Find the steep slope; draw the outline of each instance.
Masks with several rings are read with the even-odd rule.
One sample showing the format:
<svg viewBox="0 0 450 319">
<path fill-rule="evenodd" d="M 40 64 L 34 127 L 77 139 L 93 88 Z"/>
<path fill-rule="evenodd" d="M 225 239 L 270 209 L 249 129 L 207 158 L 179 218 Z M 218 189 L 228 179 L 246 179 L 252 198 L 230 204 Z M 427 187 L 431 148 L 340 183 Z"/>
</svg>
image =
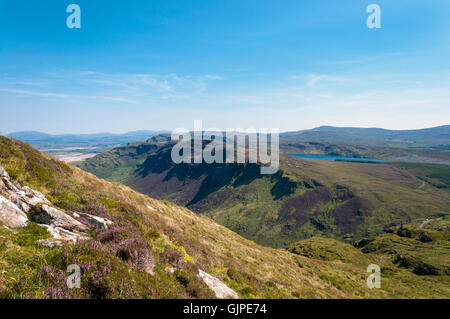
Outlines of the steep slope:
<svg viewBox="0 0 450 319">
<path fill-rule="evenodd" d="M 199 276 L 203 271 L 217 277 L 242 298 L 382 298 L 405 297 L 439 298 L 449 297 L 448 279 L 438 274 L 431 276 L 421 276 L 395 268 L 383 280 L 383 289 L 368 289 L 366 285 L 366 263 L 383 263 L 383 256 L 367 255 L 361 263 L 324 260 L 297 255 L 285 250 L 263 247 L 239 236 L 209 219 L 166 201 L 155 200 L 136 192 L 121 184 L 106 182 L 76 168 L 59 162 L 21 142 L 0 137 L 0 166 L 5 168 L 13 182 L 27 185 L 43 193 L 53 205 L 69 214 L 76 212 L 86 212 L 98 216 L 108 216 L 115 225 L 106 231 L 90 231 L 91 239 L 60 247 L 50 248 L 35 244 L 36 240 L 48 238 L 49 234 L 41 227 L 30 221 L 27 227 L 13 229 L 0 226 L 0 298 L 74 298 L 205 298 L 214 297 L 214 293 Z M 82 289 L 70 290 L 65 285 L 65 274 L 68 264 L 80 264 L 82 271 Z M 145 271 L 135 257 L 150 256 L 154 264 L 152 273 Z M 344 244 L 347 249 L 359 252 L 351 246 Z M 419 281 L 421 290 L 414 289 Z M 334 249 L 331 241 L 330 249 Z"/>
<path fill-rule="evenodd" d="M 131 143 L 125 146 L 117 147 L 111 150 L 98 155 L 91 161 L 86 161 L 78 163 L 77 166 L 82 169 L 94 173 L 97 177 L 114 182 L 124 182 L 132 176 L 139 165 L 140 165 L 146 160 L 147 156 L 156 152 L 163 144 L 151 141 L 144 143 Z"/>
<path fill-rule="evenodd" d="M 274 247 L 282 247 L 298 240 L 316 235 L 352 240 L 381 233 L 391 225 L 412 222 L 418 224 L 430 217 L 449 214 L 450 194 L 439 179 L 448 175 L 450 167 L 443 165 L 433 165 L 437 178 L 427 178 L 412 169 L 413 165 L 373 164 L 305 160 L 292 157 L 281 156 L 281 169 L 277 174 L 269 176 L 260 175 L 258 164 L 174 164 L 171 159 L 171 143 L 158 147 L 135 161 L 119 156 L 113 159 L 117 166 L 111 171 L 122 176 L 121 181 L 138 191 L 160 199 L 167 199 L 206 215 L 243 236 L 262 244 Z M 80 167 L 97 175 L 100 167 L 109 167 L 102 156 L 98 156 L 85 162 Z M 119 149 L 106 155 L 118 154 Z"/>
</svg>

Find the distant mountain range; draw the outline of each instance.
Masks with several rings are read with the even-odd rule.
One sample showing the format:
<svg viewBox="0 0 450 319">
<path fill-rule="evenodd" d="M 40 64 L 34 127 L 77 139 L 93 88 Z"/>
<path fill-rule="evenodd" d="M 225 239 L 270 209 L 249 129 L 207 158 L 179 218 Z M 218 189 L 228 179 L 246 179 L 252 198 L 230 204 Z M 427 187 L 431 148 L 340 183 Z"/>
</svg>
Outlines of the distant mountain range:
<svg viewBox="0 0 450 319">
<path fill-rule="evenodd" d="M 279 138 L 284 142 L 318 142 L 354 144 L 370 146 L 400 147 L 403 148 L 431 148 L 449 149 L 450 145 L 450 125 L 446 125 L 432 128 L 412 130 L 390 130 L 378 128 L 363 128 L 323 126 L 309 130 L 303 130 L 299 131 L 282 133 Z"/>
<path fill-rule="evenodd" d="M 312 129 L 281 133 L 280 138 L 280 143 L 314 142 L 321 143 L 335 143 L 353 145 L 376 146 L 402 148 L 428 148 L 444 150 L 450 150 L 450 125 L 446 125 L 427 129 L 407 130 L 392 130 L 377 128 L 366 128 L 344 127 L 323 126 Z M 132 142 L 143 142 L 156 135 L 170 133 L 169 131 L 144 130 L 140 131 L 133 131 L 121 134 L 104 133 L 86 134 L 73 134 L 53 135 L 35 131 L 16 132 L 8 135 L 8 137 L 20 140 L 28 143 L 39 149 L 51 148 L 74 147 L 96 147 L 116 145 L 123 145 Z"/>
<path fill-rule="evenodd" d="M 105 133 L 85 134 L 71 134 L 53 135 L 35 131 L 16 132 L 8 135 L 9 138 L 17 139 L 30 144 L 39 149 L 74 147 L 97 147 L 119 145 L 130 143 L 128 142 L 144 141 L 156 135 L 166 133 L 168 132 L 166 131 L 141 130 L 143 131 L 133 131 L 122 134 Z"/>
</svg>

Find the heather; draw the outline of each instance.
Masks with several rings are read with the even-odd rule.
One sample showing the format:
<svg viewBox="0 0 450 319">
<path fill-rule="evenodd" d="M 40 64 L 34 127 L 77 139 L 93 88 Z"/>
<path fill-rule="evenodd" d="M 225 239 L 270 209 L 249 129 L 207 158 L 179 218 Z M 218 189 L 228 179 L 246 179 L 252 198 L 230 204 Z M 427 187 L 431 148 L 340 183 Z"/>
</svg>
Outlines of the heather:
<svg viewBox="0 0 450 319">
<path fill-rule="evenodd" d="M 54 249 L 50 249 L 33 245 L 36 240 L 50 237 L 45 230 L 33 223 L 21 230 L 1 230 L 5 235 L 3 245 L 19 245 L 24 248 L 20 253 L 30 251 L 29 258 L 35 253 L 42 255 L 42 259 L 34 260 L 32 269 L 26 267 L 26 276 L 20 272 L 20 280 L 16 282 L 17 278 L 3 284 L 8 286 L 8 293 L 2 284 L 4 297 L 39 298 L 152 298 L 169 297 L 178 298 L 186 296 L 186 280 L 178 280 L 176 276 L 168 276 L 163 265 L 155 265 L 158 255 L 152 247 L 151 240 L 158 240 L 153 246 L 162 250 L 168 243 L 161 238 L 157 227 L 167 231 L 167 235 L 173 234 L 173 230 L 148 217 L 131 205 L 97 188 L 98 184 L 87 186 L 77 180 L 70 167 L 34 150 L 26 144 L 1 138 L 2 147 L 0 151 L 2 165 L 14 173 L 14 178 L 42 190 L 55 205 L 71 213 L 79 212 L 110 219 L 114 222 L 115 227 L 105 230 L 91 232 L 92 240 Z M 68 289 L 65 280 L 67 267 L 71 264 L 80 265 L 82 272 L 82 289 Z M 189 289 L 194 296 L 213 296 L 201 283 L 198 287 Z M 23 257 L 19 254 L 1 256 L 3 263 Z M 191 273 L 184 278 L 195 278 L 196 268 L 191 268 Z M 38 290 L 29 289 L 33 286 L 39 286 Z M 81 217 L 80 222 L 89 223 Z"/>
<path fill-rule="evenodd" d="M 0 163 L 8 172 L 13 171 L 15 179 L 40 191 L 57 207 L 72 215 L 77 211 L 110 218 L 114 224 L 107 230 L 92 229 L 89 234 L 90 239 L 61 247 L 50 248 L 35 244 L 36 240 L 48 238 L 49 234 L 38 225 L 31 223 L 25 228 L 7 229 L 0 225 L 0 298 L 213 298 L 214 294 L 197 275 L 199 269 L 217 277 L 242 298 L 444 298 L 450 295 L 448 277 L 440 273 L 434 275 L 418 274 L 410 267 L 395 261 L 388 248 L 404 249 L 406 255 L 412 255 L 416 247 L 422 248 L 413 257 L 428 265 L 444 268 L 448 254 L 442 242 L 439 229 L 449 222 L 444 217 L 429 224 L 436 231 L 424 234 L 435 241 L 423 243 L 418 239 L 425 237 L 411 230 L 411 239 L 392 233 L 378 242 L 375 236 L 371 247 L 377 248 L 370 252 L 344 243 L 339 244 L 327 238 L 311 239 L 311 244 L 300 243 L 295 251 L 264 247 L 246 239 L 205 217 L 167 201 L 159 201 L 138 193 L 121 184 L 106 182 L 76 168 L 57 161 L 20 142 L 0 137 Z M 383 290 L 369 290 L 366 285 L 366 268 L 369 263 L 377 263 L 383 268 Z M 67 267 L 75 263 L 81 267 L 81 289 L 68 289 L 64 279 L 68 277 Z M 441 255 L 433 254 L 434 247 Z M 316 258 L 325 254 L 328 258 Z"/>
<path fill-rule="evenodd" d="M 158 199 L 170 200 L 191 210 L 205 215 L 242 236 L 259 244 L 276 248 L 284 248 L 297 241 L 315 236 L 333 238 L 350 243 L 367 237 L 381 234 L 391 226 L 410 223 L 419 225 L 425 220 L 447 215 L 450 199 L 447 185 L 450 169 L 449 165 L 406 163 L 357 163 L 309 160 L 280 155 L 280 170 L 274 175 L 261 175 L 257 164 L 218 163 L 174 164 L 171 158 L 173 144 L 167 143 L 154 148 L 144 148 L 148 143 L 137 143 L 132 146 L 123 146 L 89 159 L 78 166 L 83 169 L 109 181 L 120 181 L 137 191 Z M 316 152 L 320 148 L 335 155 L 344 151 L 341 147 L 328 147 L 319 143 L 308 143 L 307 151 Z M 365 157 L 356 146 L 344 146 L 349 153 L 343 156 Z M 147 151 L 141 154 L 132 150 L 139 146 Z M 300 145 L 293 143 L 288 146 L 293 148 Z"/>
</svg>

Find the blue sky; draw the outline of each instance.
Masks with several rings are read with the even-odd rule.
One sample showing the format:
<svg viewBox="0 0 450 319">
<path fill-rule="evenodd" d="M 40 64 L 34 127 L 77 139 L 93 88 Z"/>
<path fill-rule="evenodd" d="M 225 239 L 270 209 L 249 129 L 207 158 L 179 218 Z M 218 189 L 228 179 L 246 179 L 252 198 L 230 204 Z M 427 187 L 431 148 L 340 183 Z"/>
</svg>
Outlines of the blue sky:
<svg viewBox="0 0 450 319">
<path fill-rule="evenodd" d="M 372 127 L 398 129 L 419 128 L 450 124 L 450 1 L 382 0 L 322 0 L 306 1 L 200 0 L 196 1 L 74 0 L 68 1 L 0 0 L 0 132 L 35 130 L 53 133 L 121 132 L 144 129 L 172 129 L 178 127 L 192 128 L 194 119 L 204 120 L 204 127 L 231 128 L 278 128 L 283 131 L 305 129 L 323 125 Z M 68 29 L 66 25 L 66 6 L 76 2 L 81 8 L 82 29 Z M 366 7 L 374 2 L 381 7 L 382 29 L 368 29 Z"/>
</svg>

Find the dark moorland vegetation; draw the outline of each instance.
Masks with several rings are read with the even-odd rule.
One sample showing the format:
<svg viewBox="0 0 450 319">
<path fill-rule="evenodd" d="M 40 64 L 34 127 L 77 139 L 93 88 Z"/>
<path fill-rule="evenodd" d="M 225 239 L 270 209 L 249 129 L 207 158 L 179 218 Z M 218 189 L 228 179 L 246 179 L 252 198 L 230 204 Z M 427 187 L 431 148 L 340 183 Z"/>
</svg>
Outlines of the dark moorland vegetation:
<svg viewBox="0 0 450 319">
<path fill-rule="evenodd" d="M 12 179 L 42 192 L 54 205 L 68 213 L 75 211 L 85 211 L 98 216 L 108 216 L 115 224 L 108 230 L 92 232 L 90 240 L 55 248 L 49 248 L 33 243 L 38 239 L 50 236 L 42 227 L 32 223 L 25 228 L 9 229 L 0 226 L 0 298 L 211 298 L 213 293 L 196 275 L 196 270 L 200 268 L 220 278 L 242 298 L 400 298 L 404 297 L 449 298 L 448 258 L 448 236 L 441 226 L 448 222 L 445 216 L 433 221 L 433 230 L 412 232 L 410 237 L 407 232 L 394 230 L 384 235 L 366 240 L 368 244 L 359 243 L 359 248 L 331 239 L 313 237 L 288 250 L 263 247 L 239 236 L 209 219 L 166 201 L 153 200 L 120 184 L 103 181 L 74 167 L 60 162 L 19 141 L 0 137 L 0 165 L 9 172 Z M 73 263 L 79 264 L 82 269 L 82 289 L 68 290 L 65 284 L 66 266 Z M 382 289 L 368 289 L 366 285 L 366 266 L 372 262 L 382 266 Z M 142 270 L 139 259 L 134 259 L 136 250 L 147 256 L 154 263 L 153 274 Z M 392 250 L 411 253 L 405 261 L 399 260 Z M 174 264 L 178 269 L 173 273 L 167 270 Z M 423 269 L 434 269 L 424 273 Z"/>
<path fill-rule="evenodd" d="M 81 163 L 79 167 L 107 180 L 122 182 L 140 192 L 159 199 L 166 199 L 208 216 L 241 235 L 264 245 L 275 247 L 284 247 L 296 241 L 318 235 L 350 241 L 380 234 L 392 225 L 411 223 L 418 225 L 426 219 L 449 215 L 450 195 L 445 185 L 450 166 L 433 164 L 333 162 L 301 159 L 288 156 L 281 156 L 281 167 L 277 174 L 270 176 L 260 175 L 258 164 L 173 164 L 170 155 L 172 144 L 143 143 L 117 148 Z"/>
</svg>

